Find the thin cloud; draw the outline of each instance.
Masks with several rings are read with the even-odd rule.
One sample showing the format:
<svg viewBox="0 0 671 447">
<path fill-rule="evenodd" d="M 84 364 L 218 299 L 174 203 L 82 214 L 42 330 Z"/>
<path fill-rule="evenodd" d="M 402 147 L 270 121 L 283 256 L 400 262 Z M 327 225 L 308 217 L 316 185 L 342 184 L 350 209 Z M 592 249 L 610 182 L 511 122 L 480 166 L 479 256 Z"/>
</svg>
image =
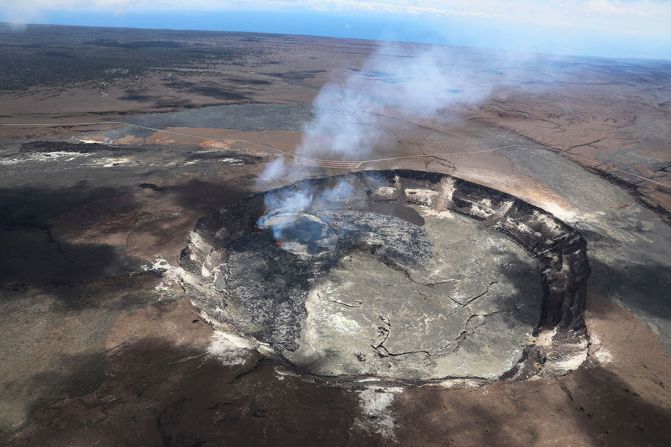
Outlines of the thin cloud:
<svg viewBox="0 0 671 447">
<path fill-rule="evenodd" d="M 194 0 L 187 2 L 176 0 L 0 0 L 0 16 L 9 22 L 22 23 L 39 20 L 47 11 L 109 11 L 117 14 L 156 11 L 210 12 L 236 10 L 241 11 L 308 11 L 337 14 L 351 13 L 371 15 L 393 15 L 404 18 L 417 16 L 420 21 L 425 17 L 434 21 L 443 19 L 458 18 L 487 21 L 514 26 L 533 26 L 551 29 L 582 29 L 611 34 L 642 36 L 671 40 L 671 0 L 577 0 L 555 1 L 519 0 L 348 0 Z"/>
</svg>

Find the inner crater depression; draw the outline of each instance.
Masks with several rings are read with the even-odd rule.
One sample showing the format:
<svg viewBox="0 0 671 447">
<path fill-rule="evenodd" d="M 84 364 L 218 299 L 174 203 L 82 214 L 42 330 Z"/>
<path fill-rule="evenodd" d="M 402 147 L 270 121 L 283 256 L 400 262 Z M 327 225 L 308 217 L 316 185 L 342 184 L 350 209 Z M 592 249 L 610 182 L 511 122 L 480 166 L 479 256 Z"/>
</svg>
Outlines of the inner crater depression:
<svg viewBox="0 0 671 447">
<path fill-rule="evenodd" d="M 341 176 L 307 180 L 283 188 L 254 195 L 245 201 L 227 207 L 200 221 L 180 259 L 192 302 L 215 327 L 243 334 L 269 347 L 276 356 L 298 372 L 328 378 L 376 378 L 422 382 L 456 378 L 483 380 L 527 378 L 546 369 L 562 372 L 560 367 L 581 358 L 585 350 L 582 314 L 585 303 L 585 284 L 588 272 L 584 241 L 579 234 L 550 215 L 514 197 L 446 175 L 409 171 L 369 171 Z"/>
</svg>

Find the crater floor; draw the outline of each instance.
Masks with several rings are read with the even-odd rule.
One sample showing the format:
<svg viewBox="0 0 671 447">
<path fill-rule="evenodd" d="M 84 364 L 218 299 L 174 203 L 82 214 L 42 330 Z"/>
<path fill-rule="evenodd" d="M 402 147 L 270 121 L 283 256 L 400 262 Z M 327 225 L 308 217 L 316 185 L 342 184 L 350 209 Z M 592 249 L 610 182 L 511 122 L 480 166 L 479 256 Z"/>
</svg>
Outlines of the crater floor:
<svg viewBox="0 0 671 447">
<path fill-rule="evenodd" d="M 427 262 L 401 270 L 385 264 L 367 250 L 355 250 L 340 259 L 337 265 L 310 289 L 305 305 L 307 313 L 302 323 L 298 348 L 294 351 L 283 351 L 283 355 L 294 364 L 314 374 L 327 376 L 355 374 L 410 379 L 436 379 L 448 377 L 473 377 L 495 379 L 512 369 L 520 359 L 529 337 L 538 324 L 543 296 L 535 262 L 520 247 L 500 233 L 482 228 L 475 220 L 449 212 L 432 215 L 418 208 L 423 217 L 427 238 L 432 247 L 432 255 Z"/>
<path fill-rule="evenodd" d="M 585 354 L 582 319 L 587 268 L 584 243 L 579 234 L 544 213 L 508 195 L 446 176 L 406 171 L 381 171 L 306 181 L 251 197 L 200 221 L 182 257 L 182 264 L 191 274 L 186 282 L 195 305 L 214 325 L 254 338 L 301 373 L 341 380 L 383 379 L 416 382 L 469 379 L 483 381 L 530 377 L 544 368 L 564 372 L 558 365 L 578 365 Z M 539 330 L 560 328 L 543 347 L 536 346 Z"/>
</svg>

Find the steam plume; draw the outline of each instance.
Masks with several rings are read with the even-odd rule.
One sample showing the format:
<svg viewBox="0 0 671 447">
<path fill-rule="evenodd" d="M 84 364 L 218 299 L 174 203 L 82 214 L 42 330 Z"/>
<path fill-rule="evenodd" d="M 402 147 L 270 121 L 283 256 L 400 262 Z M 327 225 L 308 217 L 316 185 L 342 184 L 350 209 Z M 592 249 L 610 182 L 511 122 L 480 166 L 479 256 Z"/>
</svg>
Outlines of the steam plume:
<svg viewBox="0 0 671 447">
<path fill-rule="evenodd" d="M 442 47 L 422 47 L 394 44 L 384 44 L 366 61 L 361 69 L 353 71 L 346 79 L 328 83 L 321 90 L 313 102 L 313 119 L 304 125 L 302 141 L 296 149 L 296 156 L 315 159 L 360 160 L 368 158 L 382 146 L 384 135 L 382 121 L 387 114 L 407 119 L 444 119 L 447 110 L 462 104 L 470 104 L 482 101 L 502 78 L 491 70 L 483 76 L 471 67 L 480 65 L 470 60 L 463 66 L 453 49 Z M 351 186 L 338 184 L 330 191 L 315 191 L 303 190 L 281 196 L 266 194 L 266 217 L 279 212 L 296 213 L 309 208 L 317 198 L 322 201 L 335 201 L 353 193 Z M 286 163 L 282 158 L 269 163 L 259 179 L 259 183 L 273 182 L 278 179 L 295 180 L 300 177 L 301 166 L 294 162 Z M 265 227 L 273 227 L 273 223 L 263 216 L 258 223 Z M 286 217 L 281 224 L 288 225 Z"/>
<path fill-rule="evenodd" d="M 353 72 L 345 80 L 328 83 L 322 88 L 313 103 L 313 119 L 304 126 L 302 140 L 296 151 L 296 156 L 313 158 L 359 160 L 371 155 L 375 151 L 382 137 L 381 115 L 390 112 L 399 117 L 431 119 L 440 117 L 441 111 L 459 103 L 471 103 L 479 101 L 490 93 L 491 83 L 473 81 L 473 72 L 454 66 L 454 57 L 446 49 L 435 47 L 420 50 L 395 44 L 384 44 L 369 58 L 361 69 Z M 262 181 L 272 181 L 287 175 L 287 170 L 296 170 L 296 166 L 285 166 L 283 162 L 277 161 L 268 166 L 260 179 Z"/>
</svg>

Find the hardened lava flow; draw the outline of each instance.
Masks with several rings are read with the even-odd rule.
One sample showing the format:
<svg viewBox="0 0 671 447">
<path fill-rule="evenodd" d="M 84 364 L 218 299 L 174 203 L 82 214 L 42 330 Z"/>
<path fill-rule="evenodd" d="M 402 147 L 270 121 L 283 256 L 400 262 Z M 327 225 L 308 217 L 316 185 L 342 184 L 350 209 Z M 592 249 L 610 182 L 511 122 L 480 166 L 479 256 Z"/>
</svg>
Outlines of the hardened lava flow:
<svg viewBox="0 0 671 447">
<path fill-rule="evenodd" d="M 400 170 L 363 172 L 304 181 L 256 195 L 199 220 L 181 257 L 185 286 L 195 307 L 215 328 L 243 335 L 295 373 L 344 384 L 364 380 L 410 383 L 451 382 L 481 384 L 499 380 L 517 380 L 561 375 L 580 365 L 587 355 L 587 340 L 583 320 L 589 271 L 585 242 L 579 233 L 548 213 L 510 195 L 444 174 Z"/>
</svg>

